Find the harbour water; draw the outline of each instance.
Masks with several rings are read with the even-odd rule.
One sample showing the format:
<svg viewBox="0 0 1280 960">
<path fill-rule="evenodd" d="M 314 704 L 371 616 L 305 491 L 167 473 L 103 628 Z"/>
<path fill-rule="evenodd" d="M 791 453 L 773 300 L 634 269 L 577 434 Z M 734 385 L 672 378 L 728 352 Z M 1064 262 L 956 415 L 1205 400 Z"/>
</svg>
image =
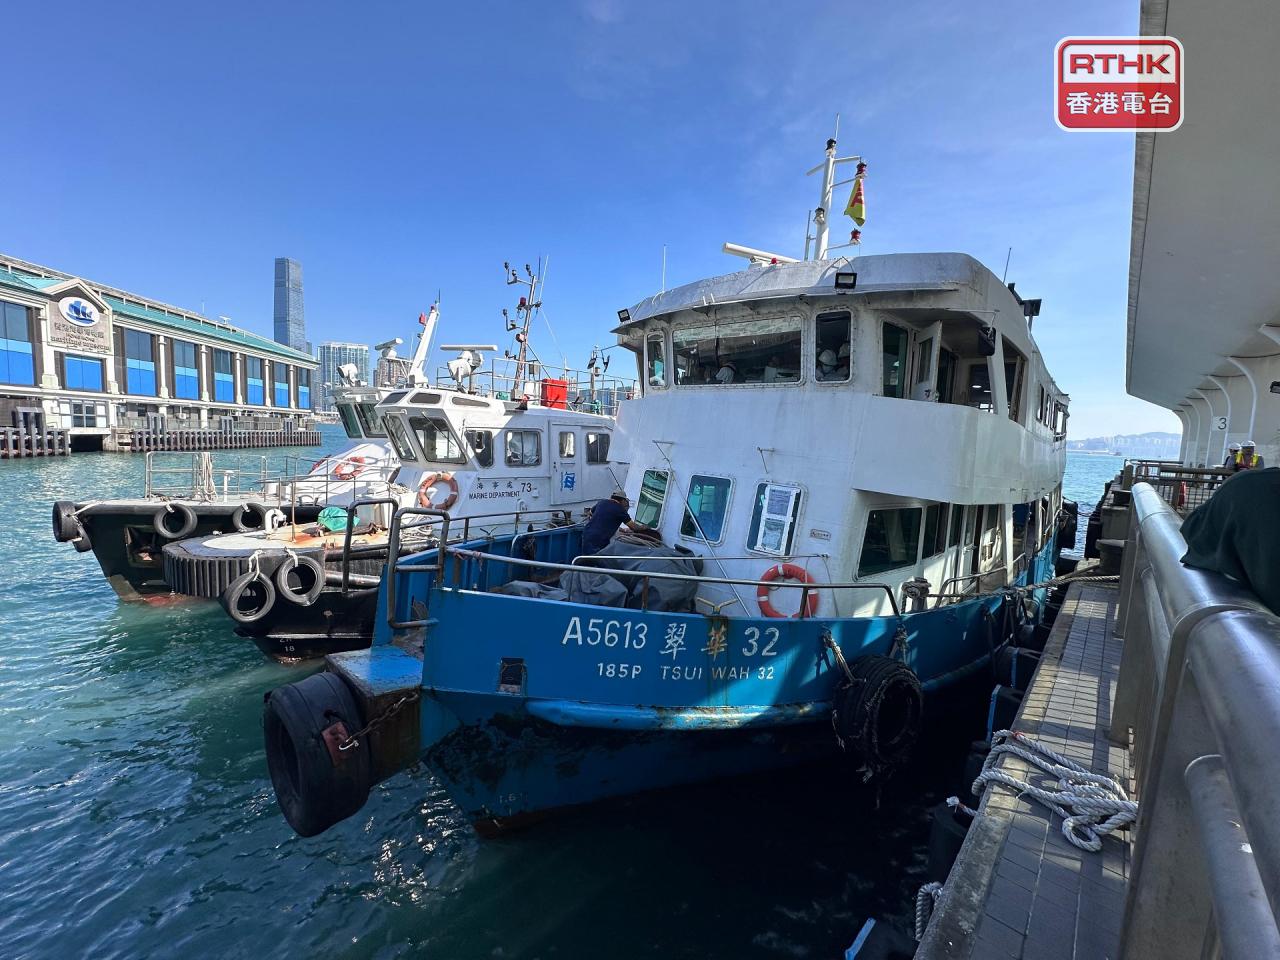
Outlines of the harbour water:
<svg viewBox="0 0 1280 960">
<path fill-rule="evenodd" d="M 841 955 L 868 916 L 885 917 L 907 930 L 909 902 L 924 873 L 929 808 L 954 787 L 965 742 L 981 734 L 980 690 L 971 691 L 976 728 L 952 730 L 954 741 L 935 745 L 876 795 L 839 764 L 640 797 L 578 811 L 497 840 L 479 841 L 421 768 L 378 785 L 362 813 L 312 840 L 296 837 L 276 809 L 260 747 L 262 692 L 316 670 L 316 664 L 288 666 L 268 661 L 210 604 L 146 606 L 119 603 L 91 558 L 51 540 L 48 515 L 53 500 L 125 495 L 140 489 L 144 461 L 130 455 L 78 454 L 65 459 L 0 464 L 0 501 L 8 504 L 0 539 L 12 573 L 0 587 L 0 951 L 3 958 L 261 956 L 500 958 L 653 957 L 827 957 Z M 1089 510 L 1119 466 L 1120 458 L 1069 454 L 1064 494 Z M 325 427 L 326 446 L 299 453 L 313 455 L 342 446 L 341 432 Z"/>
</svg>

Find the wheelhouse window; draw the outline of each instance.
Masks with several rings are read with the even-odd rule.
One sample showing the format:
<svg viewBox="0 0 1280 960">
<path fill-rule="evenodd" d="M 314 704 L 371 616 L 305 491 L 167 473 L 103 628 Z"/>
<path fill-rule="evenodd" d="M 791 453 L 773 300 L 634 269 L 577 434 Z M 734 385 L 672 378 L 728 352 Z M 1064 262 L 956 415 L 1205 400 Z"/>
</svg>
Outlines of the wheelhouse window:
<svg viewBox="0 0 1280 960">
<path fill-rule="evenodd" d="M 438 416 L 410 416 L 409 425 L 419 440 L 423 453 L 428 461 L 461 463 L 465 460 L 462 449 L 445 419 Z"/>
<path fill-rule="evenodd" d="M 125 386 L 127 394 L 153 396 L 157 395 L 156 372 L 154 358 L 154 343 L 152 335 L 132 330 L 125 329 L 124 334 L 125 360 Z"/>
<path fill-rule="evenodd" d="M 355 410 L 350 404 L 336 404 L 338 414 L 342 425 L 348 437 L 358 439 L 363 436 Z"/>
<path fill-rule="evenodd" d="M 967 373 L 968 381 L 966 385 L 967 395 L 967 405 L 982 410 L 989 411 L 993 409 L 993 401 L 990 383 L 990 373 L 987 363 L 983 361 L 974 361 L 968 364 Z"/>
<path fill-rule="evenodd" d="M 882 390 L 885 397 L 905 398 L 909 338 L 907 330 L 885 320 L 882 324 Z"/>
<path fill-rule="evenodd" d="M 234 361 L 232 353 L 228 351 L 215 349 L 213 353 L 214 385 L 215 402 L 226 403 L 235 403 L 234 368 Z"/>
<path fill-rule="evenodd" d="M 575 433 L 572 431 L 561 431 L 559 434 L 559 456 L 566 459 L 575 457 Z"/>
<path fill-rule="evenodd" d="M 196 400 L 200 399 L 200 381 L 198 365 L 198 348 L 194 343 L 176 340 L 172 344 L 172 357 L 174 378 L 173 387 L 174 398 Z"/>
<path fill-rule="evenodd" d="M 665 357 L 665 336 L 661 333 L 647 335 L 645 342 L 646 366 L 646 381 L 650 386 L 661 387 L 667 386 L 666 364 Z"/>
<path fill-rule="evenodd" d="M 635 510 L 635 521 L 641 524 L 656 528 L 660 522 L 670 477 L 668 471 L 651 469 L 644 472 Z"/>
<path fill-rule="evenodd" d="M 1019 351 L 1007 338 L 1003 338 L 1004 373 L 1007 405 L 1009 418 L 1022 423 L 1021 410 L 1024 378 L 1026 366 L 1025 360 Z"/>
<path fill-rule="evenodd" d="M 538 431 L 530 430 L 508 430 L 506 434 L 505 462 L 507 466 L 523 467 L 536 466 L 541 463 L 541 452 L 540 445 L 541 435 Z"/>
<path fill-rule="evenodd" d="M 69 354 L 59 354 L 58 359 L 62 366 L 61 377 L 65 389 L 102 392 L 103 388 L 103 361 L 99 358 L 86 357 Z"/>
<path fill-rule="evenodd" d="M 6 301 L 0 301 L 0 382 L 12 384 L 34 385 L 34 362 L 30 326 L 30 313 L 26 306 Z"/>
<path fill-rule="evenodd" d="M 940 347 L 939 351 L 936 396 L 939 401 L 945 403 L 955 403 L 954 391 L 956 381 L 957 359 L 956 354 L 945 347 Z"/>
<path fill-rule="evenodd" d="M 306 369 L 298 368 L 297 373 L 297 406 L 301 409 L 311 409 L 311 387 L 312 371 Z"/>
<path fill-rule="evenodd" d="M 590 464 L 600 464 L 609 462 L 609 451 L 611 436 L 608 432 L 595 433 L 589 432 L 586 436 L 586 462 Z"/>
<path fill-rule="evenodd" d="M 483 468 L 492 467 L 494 462 L 494 448 L 492 431 L 484 430 L 467 430 L 464 435 L 468 446 L 475 458 L 478 465 Z"/>
<path fill-rule="evenodd" d="M 934 556 L 944 551 L 946 544 L 946 504 L 933 504 L 926 509 L 923 542 L 923 555 L 926 558 Z"/>
<path fill-rule="evenodd" d="M 245 357 L 246 383 L 246 402 L 251 405 L 265 406 L 265 381 L 264 362 L 261 358 L 251 357 Z"/>
<path fill-rule="evenodd" d="M 692 475 L 690 487 L 680 531 L 683 536 L 701 540 L 711 543 L 719 543 L 723 537 L 723 530 L 732 483 L 730 479 L 710 476 Z"/>
<path fill-rule="evenodd" d="M 802 332 L 800 319 L 796 317 L 782 317 L 680 328 L 673 331 L 678 385 L 722 385 L 726 384 L 798 382 L 800 378 Z"/>
<path fill-rule="evenodd" d="M 959 544 L 961 538 L 964 513 L 965 509 L 963 505 L 957 504 L 951 505 L 950 522 L 950 527 L 948 535 L 948 546 L 955 546 Z"/>
<path fill-rule="evenodd" d="M 400 460 L 405 461 L 417 460 L 419 455 L 415 449 L 405 426 L 398 416 L 385 416 L 382 421 Z"/>
<path fill-rule="evenodd" d="M 819 382 L 849 381 L 851 368 L 851 314 L 847 311 L 820 314 L 816 319 L 815 376 Z"/>
<path fill-rule="evenodd" d="M 380 438 L 386 436 L 382 415 L 376 409 L 374 403 L 361 403 L 354 406 L 364 435 L 373 438 Z"/>
<path fill-rule="evenodd" d="M 918 507 L 871 510 L 869 514 L 858 569 L 858 577 L 864 577 L 915 564 L 919 550 L 922 510 Z"/>
<path fill-rule="evenodd" d="M 748 539 L 748 549 L 779 556 L 790 555 L 802 494 L 801 488 L 762 481 L 757 487 Z"/>
</svg>

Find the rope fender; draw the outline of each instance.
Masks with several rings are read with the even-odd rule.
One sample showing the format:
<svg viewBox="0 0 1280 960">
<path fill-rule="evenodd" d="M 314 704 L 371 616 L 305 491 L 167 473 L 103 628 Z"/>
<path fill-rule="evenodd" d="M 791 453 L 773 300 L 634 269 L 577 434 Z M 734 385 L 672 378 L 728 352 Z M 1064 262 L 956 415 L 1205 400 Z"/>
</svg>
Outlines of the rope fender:
<svg viewBox="0 0 1280 960">
<path fill-rule="evenodd" d="M 1091 772 L 1071 759 L 1054 751 L 1027 735 L 1016 731 L 1000 730 L 993 736 L 991 750 L 971 790 L 979 798 L 990 783 L 1000 783 L 1022 796 L 1028 796 L 1043 804 L 1062 818 L 1062 832 L 1066 840 L 1081 849 L 1095 853 L 1101 849 L 1103 837 L 1136 822 L 1139 803 L 1128 798 L 1127 792 L 1115 779 Z M 1054 778 L 1048 787 L 1035 786 L 993 767 L 1002 754 L 1012 754 Z"/>
</svg>

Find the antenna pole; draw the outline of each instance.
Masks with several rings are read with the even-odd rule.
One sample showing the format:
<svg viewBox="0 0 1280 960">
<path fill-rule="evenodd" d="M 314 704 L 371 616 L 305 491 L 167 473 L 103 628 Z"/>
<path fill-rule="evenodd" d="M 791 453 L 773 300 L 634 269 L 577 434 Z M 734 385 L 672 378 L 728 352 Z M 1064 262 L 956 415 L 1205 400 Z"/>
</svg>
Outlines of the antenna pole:
<svg viewBox="0 0 1280 960">
<path fill-rule="evenodd" d="M 826 258 L 828 249 L 829 220 L 831 215 L 831 206 L 834 180 L 837 140 L 833 137 L 827 141 L 825 162 L 824 162 L 820 197 L 818 206 L 813 213 L 816 229 L 814 252 L 814 259 L 821 260 Z"/>
<path fill-rule="evenodd" d="M 1007 274 L 1011 258 L 1012 247 L 1010 246 L 1008 249 L 1004 271 L 1002 278 L 1002 284 L 1007 281 Z"/>
<path fill-rule="evenodd" d="M 665 243 L 662 248 L 662 275 L 661 292 L 665 293 L 665 282 L 667 262 L 667 246 Z"/>
</svg>

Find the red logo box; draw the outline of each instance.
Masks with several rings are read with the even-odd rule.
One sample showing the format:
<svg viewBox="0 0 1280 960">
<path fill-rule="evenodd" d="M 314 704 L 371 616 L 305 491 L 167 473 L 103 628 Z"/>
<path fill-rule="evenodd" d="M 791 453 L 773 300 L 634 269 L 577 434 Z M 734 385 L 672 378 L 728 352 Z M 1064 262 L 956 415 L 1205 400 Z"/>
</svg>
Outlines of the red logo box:
<svg viewBox="0 0 1280 960">
<path fill-rule="evenodd" d="M 1172 131 L 1181 125 L 1183 118 L 1183 47 L 1176 38 L 1162 37 L 1065 37 L 1055 48 L 1055 118 L 1058 126 L 1067 131 L 1128 131 L 1141 130 Z"/>
</svg>

